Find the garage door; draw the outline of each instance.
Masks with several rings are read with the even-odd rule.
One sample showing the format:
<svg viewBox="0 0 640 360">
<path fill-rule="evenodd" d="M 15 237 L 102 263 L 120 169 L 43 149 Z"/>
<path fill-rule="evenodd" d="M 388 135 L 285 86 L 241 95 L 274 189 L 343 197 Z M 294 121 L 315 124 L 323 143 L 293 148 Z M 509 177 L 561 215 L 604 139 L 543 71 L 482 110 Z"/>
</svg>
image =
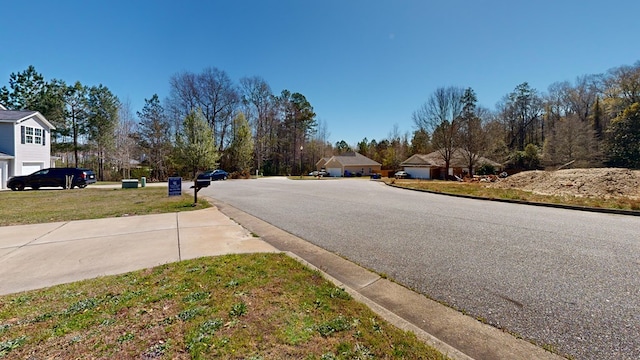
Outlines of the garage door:
<svg viewBox="0 0 640 360">
<path fill-rule="evenodd" d="M 43 163 L 29 163 L 25 162 L 22 166 L 22 170 L 21 175 L 28 175 L 33 173 L 43 168 Z"/>
<path fill-rule="evenodd" d="M 329 173 L 331 177 L 340 177 L 344 174 L 342 174 L 342 169 L 340 168 L 327 168 L 327 172 Z"/>
<path fill-rule="evenodd" d="M 430 179 L 430 168 L 412 168 L 408 167 L 404 169 L 412 178 L 421 179 Z"/>
</svg>

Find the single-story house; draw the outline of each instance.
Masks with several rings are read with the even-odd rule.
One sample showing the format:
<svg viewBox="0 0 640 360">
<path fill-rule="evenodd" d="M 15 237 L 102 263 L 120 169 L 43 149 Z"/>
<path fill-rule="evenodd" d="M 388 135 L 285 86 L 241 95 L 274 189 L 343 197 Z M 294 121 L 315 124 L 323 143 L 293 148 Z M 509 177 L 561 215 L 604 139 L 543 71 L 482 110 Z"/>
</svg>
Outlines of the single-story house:
<svg viewBox="0 0 640 360">
<path fill-rule="evenodd" d="M 381 168 L 381 164 L 356 152 L 349 152 L 344 154 L 320 159 L 316 164 L 316 168 L 318 171 L 324 169 L 333 177 L 339 177 L 351 174 L 359 174 L 364 176 L 368 176 L 374 173 L 380 173 Z"/>
<path fill-rule="evenodd" d="M 455 149 L 450 161 L 448 174 L 446 174 L 445 163 L 440 152 L 436 151 L 428 154 L 415 154 L 400 164 L 405 172 L 412 178 L 423 179 L 444 179 L 445 175 L 463 177 L 469 173 L 468 165 L 468 161 L 465 150 L 461 149 Z M 497 169 L 501 169 L 501 164 L 483 157 L 478 157 L 474 170 L 478 167 L 484 164 L 489 164 L 493 166 Z"/>
<path fill-rule="evenodd" d="M 43 115 L 36 111 L 18 111 L 8 110 L 0 104 L 0 189 L 6 188 L 7 178 L 18 175 L 27 175 L 44 168 L 52 167 L 51 153 L 50 149 L 51 133 L 55 128 Z"/>
</svg>

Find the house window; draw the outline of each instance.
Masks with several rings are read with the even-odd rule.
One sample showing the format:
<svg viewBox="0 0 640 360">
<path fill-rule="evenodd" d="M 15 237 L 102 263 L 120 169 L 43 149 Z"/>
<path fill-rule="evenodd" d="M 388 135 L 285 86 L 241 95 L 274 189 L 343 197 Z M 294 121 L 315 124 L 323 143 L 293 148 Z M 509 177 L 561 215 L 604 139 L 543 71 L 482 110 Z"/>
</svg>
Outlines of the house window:
<svg viewBox="0 0 640 360">
<path fill-rule="evenodd" d="M 36 128 L 24 126 L 22 128 L 22 144 L 33 144 L 44 145 L 44 130 L 40 128 Z"/>
<path fill-rule="evenodd" d="M 28 127 L 26 127 L 25 130 L 25 141 L 27 144 L 31 144 L 34 143 L 34 128 Z"/>
<path fill-rule="evenodd" d="M 36 128 L 34 130 L 34 143 L 39 145 L 42 144 L 42 129 Z"/>
</svg>

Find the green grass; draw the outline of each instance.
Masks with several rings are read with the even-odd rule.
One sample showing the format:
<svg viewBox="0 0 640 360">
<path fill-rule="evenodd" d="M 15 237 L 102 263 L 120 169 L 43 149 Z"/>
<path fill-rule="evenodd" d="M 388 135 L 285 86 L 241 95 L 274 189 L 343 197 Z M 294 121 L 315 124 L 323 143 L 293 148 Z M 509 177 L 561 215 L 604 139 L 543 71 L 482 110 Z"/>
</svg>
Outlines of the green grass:
<svg viewBox="0 0 640 360">
<path fill-rule="evenodd" d="M 5 191 L 0 191 L 0 226 L 101 218 L 162 213 L 200 209 L 212 206 L 205 200 L 199 197 L 197 206 L 193 207 L 193 195 L 184 194 L 181 196 L 169 197 L 167 188 L 161 187 L 149 187 L 133 189 L 124 189 L 94 188 L 90 186 L 84 189 Z"/>
<path fill-rule="evenodd" d="M 426 345 L 413 334 L 391 326 L 362 304 L 354 301 L 348 293 L 325 280 L 320 273 L 309 269 L 284 254 L 254 254 L 250 255 L 232 255 L 179 262 L 117 276 L 111 276 L 0 297 L 0 358 L 59 358 L 63 359 L 90 358 L 197 359 L 213 358 L 241 359 L 446 359 L 443 355 Z"/>
<path fill-rule="evenodd" d="M 636 211 L 640 210 L 640 200 L 624 198 L 612 198 L 608 199 L 591 197 L 541 195 L 526 191 L 515 189 L 501 189 L 488 187 L 481 183 L 472 183 L 448 181 L 432 180 L 388 179 L 387 182 L 398 186 L 412 189 L 425 190 L 439 193 L 474 196 L 483 198 L 517 200 L 541 203 L 560 204 L 588 207 L 601 208 L 632 210 Z"/>
<path fill-rule="evenodd" d="M 60 359 L 99 358 L 184 359 L 222 358 L 227 359 L 417 359 L 447 359 L 444 355 L 417 339 L 413 333 L 401 331 L 380 318 L 364 305 L 353 300 L 345 290 L 335 287 L 317 272 L 312 271 L 283 254 L 253 254 L 204 258 L 174 263 L 117 276 L 110 276 L 0 297 L 0 358 L 55 358 Z M 166 188 L 110 189 L 90 187 L 86 189 L 0 192 L 0 225 L 11 225 L 160 213 L 191 210 L 211 206 L 201 198 L 197 207 L 192 206 L 192 196 L 168 197 Z"/>
</svg>

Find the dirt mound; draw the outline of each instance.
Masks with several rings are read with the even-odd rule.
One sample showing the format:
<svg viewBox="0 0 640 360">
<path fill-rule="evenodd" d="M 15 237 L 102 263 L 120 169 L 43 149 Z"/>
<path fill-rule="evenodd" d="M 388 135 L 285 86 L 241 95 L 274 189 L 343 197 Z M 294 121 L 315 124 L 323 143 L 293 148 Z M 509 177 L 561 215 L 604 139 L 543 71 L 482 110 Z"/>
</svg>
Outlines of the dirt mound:
<svg viewBox="0 0 640 360">
<path fill-rule="evenodd" d="M 616 198 L 624 197 L 635 199 L 640 199 L 640 170 L 632 170 L 616 168 L 592 168 L 588 169 L 567 169 L 555 171 L 527 171 L 515 174 L 488 186 L 499 188 L 515 188 L 543 195 L 565 195 L 591 197 Z"/>
</svg>

